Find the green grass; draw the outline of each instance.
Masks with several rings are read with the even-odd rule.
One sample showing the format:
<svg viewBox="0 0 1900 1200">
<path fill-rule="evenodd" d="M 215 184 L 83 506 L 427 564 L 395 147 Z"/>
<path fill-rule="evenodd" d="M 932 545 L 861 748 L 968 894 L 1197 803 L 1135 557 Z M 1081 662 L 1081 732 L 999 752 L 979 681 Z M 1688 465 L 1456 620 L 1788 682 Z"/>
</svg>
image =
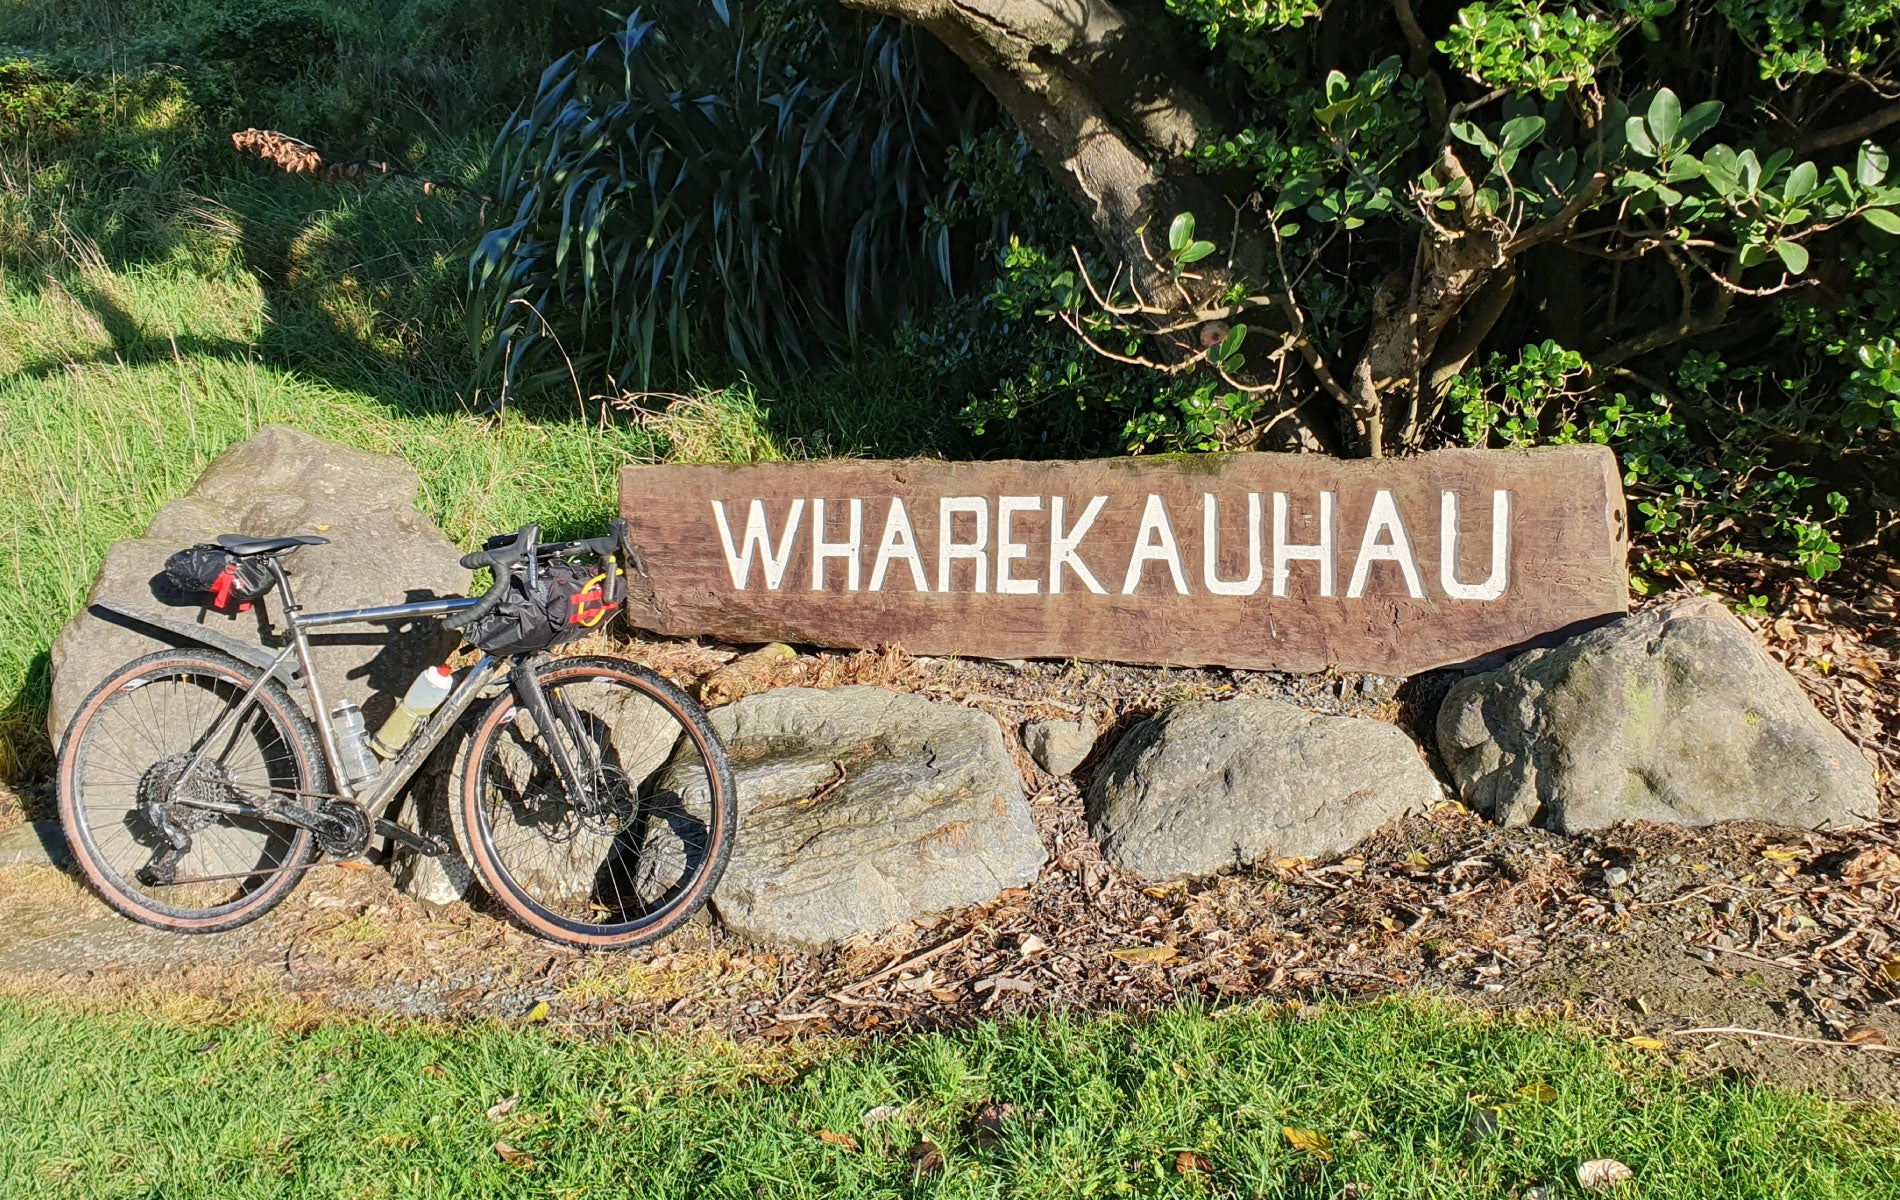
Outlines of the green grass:
<svg viewBox="0 0 1900 1200">
<path fill-rule="evenodd" d="M 553 22 L 497 0 L 0 0 L 0 563 L 0 778 L 34 779 L 50 764 L 44 721 L 47 647 L 78 608 L 110 543 L 140 534 L 159 505 L 182 494 L 212 457 L 266 423 L 281 422 L 355 446 L 401 455 L 422 475 L 421 508 L 463 544 L 532 519 L 555 533 L 595 533 L 613 510 L 617 467 L 662 458 L 718 460 L 964 451 L 952 419 L 962 395 L 942 395 L 892 352 L 773 385 L 768 402 L 737 374 L 714 375 L 671 415 L 608 413 L 571 395 L 511 398 L 499 420 L 488 414 L 495 392 L 475 375 L 477 331 L 466 328 L 465 264 L 486 217 L 478 201 L 397 179 L 350 186 L 288 176 L 231 152 L 227 133 L 252 123 L 308 136 L 334 153 L 395 159 L 478 185 L 494 128 L 554 53 L 592 36 L 601 10 L 580 0 L 559 5 Z"/>
<path fill-rule="evenodd" d="M 1255 1011 L 1218 1017 L 1183 1010 L 1143 1022 L 1064 1016 L 857 1047 L 750 1052 L 719 1041 L 632 1036 L 601 1042 L 567 1040 L 542 1028 L 338 1025 L 284 1033 L 259 1020 L 207 1027 L 0 1001 L 0 1196 L 887 1197 L 1492 1197 L 1550 1184 L 1554 1196 L 1578 1196 L 1573 1170 L 1585 1158 L 1617 1157 L 1637 1173 L 1623 1197 L 1866 1197 L 1900 1195 L 1900 1125 L 1891 1111 L 1842 1105 L 1738 1083 L 1691 1084 L 1668 1070 L 1625 1061 L 1625 1049 L 1569 1030 L 1483 1017 L 1453 1006 L 1391 1001 L 1364 1007 L 1329 1006 L 1307 1022 Z M 983 1137 L 969 1119 L 992 1103 L 1017 1106 L 998 1136 Z M 1289 1145 L 1283 1126 L 1315 1130 L 1331 1142 L 1331 1161 Z M 942 1173 L 918 1175 L 912 1158 L 924 1138 L 941 1148 Z M 532 1170 L 501 1160 L 497 1140 L 532 1158 Z M 1472 1132 L 1479 1107 L 1498 1111 L 1489 1135 Z M 1176 1169 L 1183 1150 L 1203 1156 L 1207 1171 Z M 519 1106 L 497 1122 L 484 1113 L 513 1094 Z M 902 1118 L 866 1126 L 865 1114 L 888 1105 Z"/>
</svg>

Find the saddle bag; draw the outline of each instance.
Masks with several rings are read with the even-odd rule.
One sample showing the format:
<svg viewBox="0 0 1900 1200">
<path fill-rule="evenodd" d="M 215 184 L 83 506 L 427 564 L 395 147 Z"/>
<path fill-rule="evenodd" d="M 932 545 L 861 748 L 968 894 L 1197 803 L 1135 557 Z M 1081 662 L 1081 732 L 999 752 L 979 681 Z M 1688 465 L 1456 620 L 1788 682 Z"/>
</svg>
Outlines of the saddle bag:
<svg viewBox="0 0 1900 1200">
<path fill-rule="evenodd" d="M 275 583 L 275 577 L 263 561 L 238 558 L 217 545 L 205 543 L 173 553 L 165 562 L 163 572 L 169 582 L 184 593 L 204 597 L 206 606 L 222 612 L 249 610 L 251 601 L 267 593 Z"/>
<path fill-rule="evenodd" d="M 496 609 L 460 630 L 468 642 L 486 653 L 498 656 L 536 652 L 569 643 L 604 628 L 625 599 L 625 581 L 622 571 L 605 572 L 596 560 L 553 560 L 538 564 L 536 587 L 530 589 L 522 572 L 512 572 L 506 583 L 506 594 Z"/>
</svg>

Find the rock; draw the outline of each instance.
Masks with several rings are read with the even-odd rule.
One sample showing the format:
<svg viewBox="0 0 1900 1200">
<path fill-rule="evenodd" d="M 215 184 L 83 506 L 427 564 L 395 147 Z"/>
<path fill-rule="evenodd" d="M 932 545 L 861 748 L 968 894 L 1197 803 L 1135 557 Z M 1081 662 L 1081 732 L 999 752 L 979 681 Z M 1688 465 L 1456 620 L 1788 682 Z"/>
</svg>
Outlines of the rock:
<svg viewBox="0 0 1900 1200">
<path fill-rule="evenodd" d="M 162 565 L 175 550 L 231 532 L 254 536 L 317 534 L 332 544 L 298 549 L 282 559 L 300 605 L 312 612 L 414 601 L 466 592 L 471 574 L 459 566 L 459 549 L 414 505 L 421 483 L 415 471 L 399 458 L 346 448 L 288 427 L 272 425 L 219 455 L 184 496 L 162 506 L 141 538 L 118 542 L 108 551 L 87 602 L 112 598 L 255 645 L 277 646 L 262 614 L 282 620 L 275 591 L 249 613 L 226 616 L 186 602 L 163 582 Z M 386 716 L 417 674 L 452 651 L 459 640 L 431 619 L 402 626 L 345 627 L 310 635 L 320 680 L 331 705 L 346 697 L 360 704 L 372 729 Z M 179 643 L 143 626 L 129 626 L 84 610 L 61 631 L 51 650 L 52 693 L 47 726 L 56 746 L 77 707 L 105 675 L 133 658 Z M 410 791 L 423 827 L 446 831 L 446 770 L 422 774 Z M 466 891 L 468 872 L 458 861 L 445 867 L 460 883 L 447 884 L 443 859 L 398 873 L 433 896 Z M 296 688 L 291 693 L 308 710 L 307 696 Z"/>
<path fill-rule="evenodd" d="M 0 867 L 24 865 L 66 867 L 73 861 L 62 830 L 57 821 L 47 820 L 22 823 L 0 833 Z"/>
<path fill-rule="evenodd" d="M 379 605 L 464 593 L 471 577 L 458 563 L 459 551 L 414 504 L 421 482 L 402 459 L 348 448 L 275 424 L 219 455 L 184 496 L 161 507 L 142 538 L 118 542 L 109 550 L 87 601 L 114 598 L 254 644 L 276 646 L 263 627 L 266 607 L 277 618 L 279 597 L 274 592 L 249 613 L 228 616 L 180 602 L 160 578 L 164 561 L 174 551 L 228 532 L 257 536 L 317 534 L 333 544 L 299 549 L 283 559 L 299 602 L 308 612 Z M 372 729 L 386 716 L 417 673 L 452 650 L 457 641 L 431 620 L 400 627 L 352 627 L 312 634 L 313 652 L 328 701 L 349 697 L 363 707 Z M 56 746 L 79 703 L 106 674 L 132 658 L 175 644 L 145 627 L 129 628 L 84 610 L 61 631 L 51 650 L 52 693 L 48 728 Z"/>
<path fill-rule="evenodd" d="M 772 643 L 732 660 L 705 678 L 700 685 L 698 694 L 702 704 L 709 709 L 732 703 L 745 696 L 769 689 L 775 676 L 783 667 L 796 659 L 796 650 L 783 643 Z"/>
<path fill-rule="evenodd" d="M 711 901 L 718 919 L 735 932 L 760 941 L 815 946 L 900 925 L 926 913 L 987 901 L 1005 889 L 1033 883 L 1046 857 L 999 726 L 985 713 L 872 687 L 854 686 L 823 691 L 791 687 L 755 694 L 710 714 L 729 750 L 737 776 L 741 821 L 733 857 Z M 661 783 L 690 791 L 690 779 Z"/>
<path fill-rule="evenodd" d="M 1877 803 L 1869 766 L 1849 740 L 1816 712 L 1794 679 L 1771 659 L 1745 627 L 1717 600 L 1700 597 L 1623 618 L 1552 648 L 1524 653 L 1500 669 L 1461 680 L 1447 694 L 1436 725 L 1440 752 L 1465 803 L 1504 825 L 1536 823 L 1566 834 L 1636 820 L 1692 825 L 1739 819 L 1806 828 L 1836 827 L 1874 818 Z"/>
<path fill-rule="evenodd" d="M 1111 861 L 1146 881 L 1159 882 L 1206 874 L 1275 856 L 1320 858 L 1341 852 L 1406 812 L 1428 808 L 1442 799 L 1442 791 L 1411 739 L 1395 726 L 1370 719 L 1319 716 L 1273 699 L 1180 703 L 1128 733 L 1115 748 L 1088 793 L 1088 824 Z"/>
<path fill-rule="evenodd" d="M 1024 744 L 1037 764 L 1052 775 L 1061 776 L 1071 774 L 1088 756 L 1096 742 L 1096 729 L 1092 723 L 1076 721 L 1052 721 L 1030 722 L 1022 731 Z"/>
</svg>

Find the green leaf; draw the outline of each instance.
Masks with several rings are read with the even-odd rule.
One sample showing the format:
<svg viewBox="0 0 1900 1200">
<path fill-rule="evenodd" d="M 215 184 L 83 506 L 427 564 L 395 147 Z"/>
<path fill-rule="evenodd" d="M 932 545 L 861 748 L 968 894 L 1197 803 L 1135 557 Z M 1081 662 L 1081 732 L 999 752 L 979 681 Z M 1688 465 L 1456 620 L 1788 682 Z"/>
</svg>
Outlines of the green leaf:
<svg viewBox="0 0 1900 1200">
<path fill-rule="evenodd" d="M 1803 274 L 1809 265 L 1810 257 L 1805 247 L 1791 241 L 1777 241 L 1774 246 L 1775 252 L 1789 272 L 1798 275 Z"/>
<path fill-rule="evenodd" d="M 1734 151 L 1724 144 L 1718 144 L 1709 148 L 1701 157 L 1703 176 L 1718 192 L 1726 196 L 1732 196 L 1740 190 L 1740 163 Z"/>
<path fill-rule="evenodd" d="M 1692 143 L 1699 137 L 1714 127 L 1719 121 L 1725 107 L 1720 101 L 1705 101 L 1694 106 L 1683 115 L 1678 135 L 1685 144 Z"/>
<path fill-rule="evenodd" d="M 1324 94 L 1326 99 L 1331 102 L 1350 92 L 1350 82 L 1344 74 L 1337 70 L 1331 70 L 1327 75 L 1324 84 Z"/>
<path fill-rule="evenodd" d="M 1890 235 L 1900 236 L 1900 215 L 1890 209 L 1880 208 L 1870 208 L 1860 214 L 1867 223 Z"/>
<path fill-rule="evenodd" d="M 1202 260 L 1215 252 L 1216 246 L 1210 241 L 1194 241 L 1179 253 L 1178 260 L 1183 266 Z"/>
<path fill-rule="evenodd" d="M 1657 148 L 1647 132 L 1642 118 L 1633 116 L 1627 120 L 1625 129 L 1626 137 L 1632 149 L 1644 157 L 1653 158 L 1657 156 Z"/>
<path fill-rule="evenodd" d="M 1195 229 L 1195 218 L 1191 212 L 1182 212 L 1173 219 L 1169 231 L 1169 246 L 1171 251 L 1177 255 L 1184 251 L 1193 240 Z"/>
<path fill-rule="evenodd" d="M 1231 327 L 1219 346 L 1215 357 L 1217 361 L 1227 362 L 1238 352 L 1248 333 L 1247 325 L 1237 323 Z"/>
<path fill-rule="evenodd" d="M 1890 165 L 1887 150 L 1869 140 L 1861 144 L 1857 158 L 1856 172 L 1859 183 L 1863 186 L 1870 187 L 1879 185 L 1885 177 Z"/>
<path fill-rule="evenodd" d="M 1544 117 L 1534 115 L 1515 117 L 1503 125 L 1500 135 L 1501 145 L 1508 149 L 1522 149 L 1537 140 L 1544 132 L 1546 125 Z"/>
<path fill-rule="evenodd" d="M 1783 200 L 1792 203 L 1811 193 L 1818 182 L 1818 170 L 1812 161 L 1804 161 L 1792 170 L 1783 186 Z"/>
<path fill-rule="evenodd" d="M 1498 148 L 1475 123 L 1468 121 L 1460 121 L 1450 124 L 1450 131 L 1454 137 L 1471 145 L 1479 147 L 1494 155 Z"/>
<path fill-rule="evenodd" d="M 1685 152 L 1676 156 L 1671 162 L 1665 177 L 1668 182 L 1677 183 L 1697 179 L 1703 175 L 1703 165 L 1694 157 Z"/>
<path fill-rule="evenodd" d="M 1663 88 L 1653 98 L 1647 113 L 1648 131 L 1658 147 L 1675 142 L 1681 126 L 1682 112 L 1679 101 L 1671 89 Z"/>
<path fill-rule="evenodd" d="M 1757 243 L 1749 243 L 1742 247 L 1738 256 L 1741 265 L 1745 268 L 1761 265 L 1766 259 L 1767 253 L 1765 248 Z"/>
</svg>

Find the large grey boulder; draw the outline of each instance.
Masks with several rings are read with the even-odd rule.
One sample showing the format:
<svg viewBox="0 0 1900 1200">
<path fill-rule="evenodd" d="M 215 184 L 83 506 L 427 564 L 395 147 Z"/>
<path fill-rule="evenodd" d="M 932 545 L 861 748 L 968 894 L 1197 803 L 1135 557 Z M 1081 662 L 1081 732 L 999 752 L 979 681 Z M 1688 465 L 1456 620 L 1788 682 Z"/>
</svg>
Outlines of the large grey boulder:
<svg viewBox="0 0 1900 1200">
<path fill-rule="evenodd" d="M 414 504 L 421 484 L 415 471 L 399 458 L 346 448 L 288 427 L 272 425 L 221 454 L 183 497 L 162 506 L 141 538 L 118 542 L 108 551 L 87 603 L 112 598 L 252 644 L 278 646 L 262 619 L 265 607 L 277 618 L 279 598 L 274 592 L 248 614 L 225 615 L 197 607 L 169 590 L 162 580 L 163 561 L 174 551 L 228 532 L 254 536 L 317 534 L 332 544 L 299 549 L 283 559 L 300 604 L 309 612 L 387 604 L 464 593 L 471 575 L 459 566 L 457 548 Z M 349 697 L 362 706 L 373 729 L 417 674 L 453 648 L 457 639 L 429 620 L 402 627 L 350 627 L 312 634 L 313 652 L 328 701 Z M 179 640 L 83 610 L 60 632 L 51 650 L 52 691 L 48 725 L 56 747 L 80 702 L 107 673 L 135 657 L 176 644 Z"/>
<path fill-rule="evenodd" d="M 1046 857 L 998 723 L 981 712 L 869 686 L 829 689 L 783 688 L 752 695 L 710 714 L 729 750 L 737 779 L 741 821 L 733 856 L 711 902 L 719 921 L 744 936 L 766 942 L 819 946 L 898 925 L 922 914 L 988 901 L 1007 888 L 1033 883 Z"/>
<path fill-rule="evenodd" d="M 1320 716 L 1280 701 L 1242 698 L 1223 702 L 1194 702 L 1177 705 L 1131 731 L 1117 744 L 1087 794 L 1088 824 L 1110 860 L 1143 880 L 1158 882 L 1208 874 L 1273 856 L 1318 858 L 1340 853 L 1405 813 L 1428 808 L 1443 799 L 1443 791 L 1410 738 L 1396 726 L 1370 719 Z"/>
<path fill-rule="evenodd" d="M 229 532 L 255 536 L 316 534 L 332 544 L 301 548 L 282 559 L 299 603 L 309 612 L 405 602 L 465 593 L 471 574 L 459 566 L 459 550 L 414 504 L 420 489 L 419 475 L 401 459 L 347 448 L 284 426 L 272 425 L 220 454 L 184 496 L 161 507 L 142 537 L 112 545 L 88 597 L 88 605 L 65 626 L 51 649 L 52 690 L 47 729 L 57 747 L 77 706 L 107 674 L 132 658 L 182 643 L 182 639 L 90 609 L 99 600 L 116 600 L 250 644 L 278 648 L 264 612 L 281 628 L 280 598 L 274 591 L 248 614 L 226 615 L 199 607 L 173 592 L 162 579 L 163 561 L 176 550 Z M 314 658 L 327 701 L 356 700 L 374 729 L 418 673 L 453 650 L 458 639 L 431 620 L 400 626 L 355 626 L 311 633 Z M 457 859 L 398 863 L 398 880 L 407 888 L 439 900 L 465 893 L 469 874 Z M 438 757 L 409 790 L 423 825 L 446 835 L 446 773 Z M 307 696 L 299 688 L 291 693 L 308 710 Z"/>
<path fill-rule="evenodd" d="M 1437 724 L 1439 750 L 1465 803 L 1503 824 L 1538 824 L 1563 832 L 1602 828 L 1627 819 L 1698 825 L 1738 818 L 1806 828 L 1838 827 L 1875 817 L 1877 804 L 1869 766 L 1852 744 L 1814 709 L 1795 681 L 1720 602 L 1700 597 L 1633 615 L 1550 648 L 1522 654 L 1500 669 L 1461 680 L 1446 696 Z"/>
</svg>

